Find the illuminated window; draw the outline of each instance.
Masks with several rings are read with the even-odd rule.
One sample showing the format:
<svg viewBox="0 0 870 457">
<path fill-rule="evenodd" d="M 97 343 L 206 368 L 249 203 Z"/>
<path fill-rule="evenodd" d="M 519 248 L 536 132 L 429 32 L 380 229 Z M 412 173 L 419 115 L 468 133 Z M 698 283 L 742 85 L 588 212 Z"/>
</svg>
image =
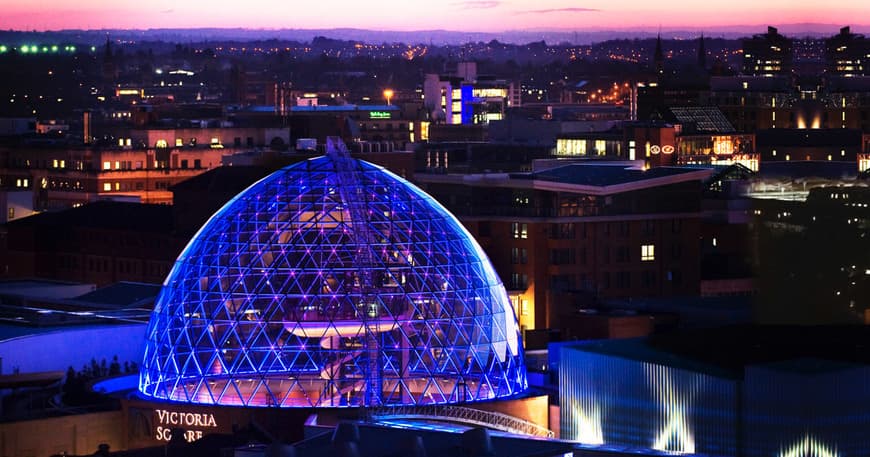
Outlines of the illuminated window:
<svg viewBox="0 0 870 457">
<path fill-rule="evenodd" d="M 604 140 L 595 140 L 595 149 L 598 155 L 605 155 L 606 153 L 606 141 Z"/>
<path fill-rule="evenodd" d="M 175 141 L 175 146 L 178 147 L 183 147 L 183 145 L 184 143 L 182 138 L 176 138 Z"/>
<path fill-rule="evenodd" d="M 641 245 L 641 261 L 655 261 L 655 246 L 651 244 L 649 245 Z"/>
<path fill-rule="evenodd" d="M 107 182 L 106 181 L 103 185 L 103 191 L 111 191 L 112 185 L 111 187 L 111 183 Z"/>
<path fill-rule="evenodd" d="M 15 209 L 14 207 L 10 207 L 9 209 L 8 207 L 8 215 L 7 219 L 10 220 L 14 219 L 15 215 Z"/>
<path fill-rule="evenodd" d="M 528 239 L 528 229 L 526 223 L 521 223 L 514 222 L 512 225 L 512 233 L 514 239 Z"/>
<path fill-rule="evenodd" d="M 104 161 L 103 164 L 103 170 L 110 170 L 111 168 L 111 162 L 109 161 Z"/>
<path fill-rule="evenodd" d="M 161 139 L 156 142 L 156 147 L 159 148 L 164 148 L 168 147 L 168 144 L 166 140 L 165 139 Z"/>
<path fill-rule="evenodd" d="M 121 162 L 119 161 L 115 161 L 114 165 L 114 169 L 117 170 L 121 168 Z"/>
</svg>

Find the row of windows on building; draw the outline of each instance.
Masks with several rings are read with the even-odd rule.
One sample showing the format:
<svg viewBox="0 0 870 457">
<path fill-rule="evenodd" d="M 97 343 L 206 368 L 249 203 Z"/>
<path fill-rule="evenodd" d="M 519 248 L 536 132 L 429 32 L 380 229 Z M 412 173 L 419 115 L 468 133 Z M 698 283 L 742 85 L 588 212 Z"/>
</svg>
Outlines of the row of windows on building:
<svg viewBox="0 0 870 457">
<path fill-rule="evenodd" d="M 35 159 L 20 157 L 10 157 L 9 162 L 10 168 L 29 168 L 46 169 L 50 168 L 57 169 L 61 169 L 84 170 L 90 166 L 88 162 L 83 160 L 72 160 L 68 163 L 71 165 L 68 169 L 66 159 Z"/>
<path fill-rule="evenodd" d="M 140 170 L 144 168 L 145 162 L 140 160 L 138 161 L 103 161 L 102 170 Z M 162 161 L 154 160 L 152 169 L 164 169 L 169 167 L 168 161 Z M 180 159 L 178 168 L 185 169 L 191 168 L 191 161 L 188 159 Z M 197 169 L 203 168 L 201 159 L 194 159 L 192 162 L 192 168 Z"/>
<path fill-rule="evenodd" d="M 174 146 L 178 148 L 185 147 L 195 147 L 199 144 L 197 138 L 193 137 L 186 140 L 182 138 L 175 138 L 174 142 Z M 222 148 L 223 144 L 219 137 L 210 137 L 209 146 L 213 148 Z M 132 147 L 132 138 L 120 138 L 117 144 L 121 147 Z M 169 148 L 169 141 L 164 139 L 160 139 L 155 142 L 155 148 Z M 242 137 L 234 137 L 233 143 L 234 147 L 242 147 Z M 247 137 L 245 144 L 248 147 L 254 147 L 255 145 L 254 137 Z"/>
<path fill-rule="evenodd" d="M 550 250 L 549 257 L 549 263 L 552 265 L 587 265 L 587 250 L 584 248 L 555 248 Z M 513 247 L 511 250 L 511 264 L 528 264 L 528 250 L 524 248 Z M 640 247 L 640 260 L 643 262 L 650 262 L 656 260 L 655 244 L 642 244 Z M 623 263 L 632 261 L 631 248 L 628 246 L 618 246 L 615 250 L 614 258 L 616 262 Z M 682 255 L 682 245 L 674 243 L 671 247 L 671 260 L 679 260 Z M 606 247 L 601 250 L 601 259 L 602 263 L 610 263 L 610 250 Z"/>
<path fill-rule="evenodd" d="M 102 192 L 131 191 L 142 191 L 146 190 L 146 183 L 142 181 L 131 182 L 129 181 L 120 182 L 122 181 L 109 182 L 107 181 L 102 184 Z M 154 190 L 167 190 L 172 185 L 172 181 L 154 181 Z"/>
<path fill-rule="evenodd" d="M 629 289 L 633 287 L 649 288 L 658 287 L 659 283 L 658 272 L 648 271 L 631 272 L 627 271 L 607 272 L 600 273 L 597 289 Z M 595 290 L 596 286 L 592 278 L 584 274 L 575 275 L 567 274 L 559 274 L 548 277 L 550 281 L 549 288 L 555 291 L 582 290 Z M 526 290 L 529 285 L 528 275 L 521 273 L 512 273 L 508 287 L 511 290 Z M 678 286 L 682 284 L 682 272 L 678 269 L 666 270 L 664 279 L 673 286 Z"/>
<path fill-rule="evenodd" d="M 84 171 L 85 170 L 93 170 L 90 161 L 75 160 L 70 162 L 72 166 L 68 168 L 66 159 L 34 159 L 12 158 L 10 161 L 10 168 L 56 169 L 63 169 Z M 109 160 L 103 160 L 101 169 L 105 171 L 114 170 L 140 170 L 146 168 L 148 162 L 141 160 L 134 161 L 120 160 L 111 161 Z M 186 169 L 191 168 L 198 169 L 202 168 L 202 163 L 201 159 L 181 159 L 176 168 Z M 154 160 L 151 168 L 158 169 L 169 168 L 169 161 L 160 161 Z"/>
<path fill-rule="evenodd" d="M 550 239 L 575 239 L 579 238 L 584 239 L 587 237 L 587 224 L 561 223 L 551 224 L 549 232 Z M 601 230 L 604 235 L 608 236 L 613 234 L 626 237 L 631 236 L 631 226 L 633 224 L 629 221 L 612 222 L 600 223 Z M 514 239 L 528 239 L 529 228 L 527 223 L 514 222 L 511 225 L 511 234 Z M 641 234 L 645 236 L 651 236 L 655 234 L 658 221 L 646 220 L 641 223 L 640 230 Z M 670 231 L 675 234 L 680 233 L 682 229 L 682 221 L 678 219 L 672 219 L 670 222 Z M 482 236 L 490 236 L 488 223 L 486 226 L 486 233 L 484 233 L 484 223 L 479 224 L 479 234 Z"/>
</svg>

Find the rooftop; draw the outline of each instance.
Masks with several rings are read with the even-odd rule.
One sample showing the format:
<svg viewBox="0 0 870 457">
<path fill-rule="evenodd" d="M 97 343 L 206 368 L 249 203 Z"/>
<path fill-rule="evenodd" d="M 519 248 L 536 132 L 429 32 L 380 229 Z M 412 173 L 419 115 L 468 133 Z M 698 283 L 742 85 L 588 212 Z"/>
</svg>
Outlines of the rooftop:
<svg viewBox="0 0 870 457">
<path fill-rule="evenodd" d="M 172 207 L 168 205 L 148 204 L 109 201 L 97 201 L 79 207 L 57 212 L 46 212 L 8 222 L 7 226 L 26 227 L 56 227 L 66 230 L 73 227 L 81 227 L 115 229 L 128 229 L 140 232 L 144 231 L 153 232 L 169 232 L 172 228 Z"/>
<path fill-rule="evenodd" d="M 543 171 L 523 174 L 512 174 L 511 177 L 517 179 L 529 179 L 579 185 L 603 187 L 624 184 L 653 179 L 678 176 L 697 172 L 698 169 L 671 167 L 657 167 L 646 170 L 617 164 L 609 165 L 585 164 L 572 164 Z"/>
<path fill-rule="evenodd" d="M 781 326 L 740 325 L 711 329 L 683 330 L 654 335 L 645 339 L 613 340 L 568 344 L 564 349 L 577 349 L 636 360 L 642 360 L 728 378 L 742 378 L 746 367 L 755 365 L 796 372 L 811 373 L 829 372 L 851 367 L 870 365 L 870 328 L 863 326 Z"/>
<path fill-rule="evenodd" d="M 292 112 L 338 112 L 361 111 L 369 112 L 372 111 L 399 111 L 399 107 L 395 105 L 361 105 L 348 104 L 344 105 L 326 105 L 304 106 L 294 106 L 289 110 Z"/>
</svg>

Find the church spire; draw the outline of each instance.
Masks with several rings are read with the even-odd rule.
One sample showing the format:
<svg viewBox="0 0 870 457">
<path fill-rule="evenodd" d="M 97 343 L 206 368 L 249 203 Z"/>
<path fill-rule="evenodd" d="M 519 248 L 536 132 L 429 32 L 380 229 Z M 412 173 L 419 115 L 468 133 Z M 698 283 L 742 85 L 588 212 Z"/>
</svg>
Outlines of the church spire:
<svg viewBox="0 0 870 457">
<path fill-rule="evenodd" d="M 662 48 L 661 34 L 659 33 L 657 36 L 656 45 L 654 55 L 654 62 L 656 71 L 659 75 L 663 74 L 664 62 L 664 58 Z"/>
<path fill-rule="evenodd" d="M 699 46 L 698 50 L 697 63 L 701 70 L 706 69 L 706 54 L 704 38 L 703 32 L 702 31 L 699 41 Z"/>
<path fill-rule="evenodd" d="M 106 38 L 106 42 L 105 46 L 104 57 L 106 61 L 111 61 L 112 59 L 111 43 L 109 35 L 107 33 Z"/>
</svg>

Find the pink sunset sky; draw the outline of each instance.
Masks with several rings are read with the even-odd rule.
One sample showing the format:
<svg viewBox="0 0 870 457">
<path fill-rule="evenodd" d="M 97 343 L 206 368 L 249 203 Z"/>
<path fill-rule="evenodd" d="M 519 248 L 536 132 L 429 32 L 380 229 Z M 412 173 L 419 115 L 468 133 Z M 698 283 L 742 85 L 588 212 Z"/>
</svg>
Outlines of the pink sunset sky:
<svg viewBox="0 0 870 457">
<path fill-rule="evenodd" d="M 38 1 L 0 0 L 3 12 L 0 18 L 0 29 L 35 30 L 126 28 L 132 29 L 221 27 L 310 29 L 348 27 L 399 31 L 433 29 L 488 32 L 530 29 L 560 29 L 583 30 L 649 27 L 702 29 L 716 26 L 815 23 L 861 26 L 870 25 L 870 9 L 863 0 L 834 0 L 822 2 L 815 0 L 678 0 L 650 1 L 628 0 L 443 0 L 439 2 L 410 0 L 247 0 L 241 1 L 207 0 L 159 0 L 133 1 L 85 0 L 56 0 Z"/>
</svg>

